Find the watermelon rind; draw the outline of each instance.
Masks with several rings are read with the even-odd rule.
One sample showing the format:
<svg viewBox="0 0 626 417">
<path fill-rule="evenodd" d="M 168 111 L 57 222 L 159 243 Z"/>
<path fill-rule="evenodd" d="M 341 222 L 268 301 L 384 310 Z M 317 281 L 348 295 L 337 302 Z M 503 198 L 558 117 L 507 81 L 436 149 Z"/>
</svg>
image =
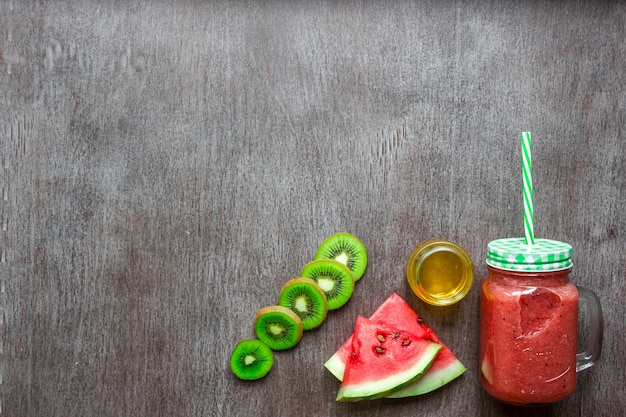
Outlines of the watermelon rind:
<svg viewBox="0 0 626 417">
<path fill-rule="evenodd" d="M 429 368 L 443 347 L 439 344 L 431 341 L 422 340 L 422 342 L 427 344 L 419 358 L 411 367 L 402 372 L 383 378 L 356 384 L 342 384 L 338 392 L 336 400 L 340 402 L 344 402 L 376 399 L 384 397 L 390 392 L 411 382 L 422 376 Z"/>
<path fill-rule="evenodd" d="M 346 364 L 338 352 L 334 353 L 324 364 L 325 368 L 339 380 L 342 381 L 343 379 Z"/>
<path fill-rule="evenodd" d="M 391 392 L 386 395 L 385 398 L 403 398 L 413 396 L 422 395 L 433 391 L 445 385 L 460 376 L 466 371 L 466 367 L 457 359 L 456 359 L 444 368 L 436 370 L 430 370 L 417 380 Z"/>
</svg>

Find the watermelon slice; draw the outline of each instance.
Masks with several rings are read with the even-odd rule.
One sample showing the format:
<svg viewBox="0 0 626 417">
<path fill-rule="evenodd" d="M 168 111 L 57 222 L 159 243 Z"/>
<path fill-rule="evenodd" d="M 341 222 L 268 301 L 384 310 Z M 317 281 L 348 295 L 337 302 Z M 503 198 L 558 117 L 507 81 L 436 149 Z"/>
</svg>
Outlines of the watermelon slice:
<svg viewBox="0 0 626 417">
<path fill-rule="evenodd" d="M 431 365 L 443 346 L 428 339 L 394 327 L 358 316 L 352 340 L 352 352 L 346 365 L 343 380 L 337 396 L 337 401 L 354 401 L 384 397 L 388 393 L 420 377 Z"/>
<path fill-rule="evenodd" d="M 434 341 L 442 345 L 442 350 L 429 369 L 421 378 L 409 385 L 388 395 L 389 398 L 399 398 L 424 394 L 432 391 L 448 383 L 463 374 L 466 370 L 465 366 L 459 361 L 450 349 L 441 342 L 433 331 L 420 320 L 416 312 L 397 293 L 392 293 L 371 316 L 369 320 L 382 321 L 392 326 L 410 331 L 418 336 L 428 336 Z M 325 366 L 338 380 L 343 380 L 345 367 L 352 350 L 352 336 L 350 336 L 339 349 L 325 362 Z"/>
</svg>

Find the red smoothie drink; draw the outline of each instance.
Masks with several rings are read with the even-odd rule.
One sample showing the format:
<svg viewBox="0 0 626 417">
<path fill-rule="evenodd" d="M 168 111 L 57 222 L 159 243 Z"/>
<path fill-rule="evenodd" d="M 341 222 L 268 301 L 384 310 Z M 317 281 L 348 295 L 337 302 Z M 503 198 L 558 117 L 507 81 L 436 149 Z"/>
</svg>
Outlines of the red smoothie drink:
<svg viewBox="0 0 626 417">
<path fill-rule="evenodd" d="M 578 288 L 568 280 L 572 266 L 572 246 L 564 242 L 548 239 L 537 239 L 534 235 L 534 215 L 531 154 L 532 146 L 529 132 L 522 132 L 522 173 L 524 212 L 524 238 L 503 238 L 488 242 L 486 262 L 489 274 L 483 281 L 481 288 L 479 367 L 481 383 L 490 395 L 504 402 L 519 405 L 537 405 L 554 403 L 565 398 L 576 389 L 576 373 L 594 365 L 601 353 L 603 325 L 600 302 L 593 292 L 583 287 Z M 579 303 L 587 307 L 590 319 L 585 329 L 591 336 L 590 350 L 578 353 L 578 319 Z"/>
<path fill-rule="evenodd" d="M 480 350 L 481 380 L 485 389 L 493 396 L 505 402 L 517 404 L 539 404 L 556 402 L 566 397 L 574 391 L 576 383 L 576 362 L 578 307 L 579 298 L 577 288 L 567 279 L 570 269 L 546 272 L 515 272 L 489 267 L 489 277 L 482 283 L 481 304 L 481 343 Z"/>
</svg>

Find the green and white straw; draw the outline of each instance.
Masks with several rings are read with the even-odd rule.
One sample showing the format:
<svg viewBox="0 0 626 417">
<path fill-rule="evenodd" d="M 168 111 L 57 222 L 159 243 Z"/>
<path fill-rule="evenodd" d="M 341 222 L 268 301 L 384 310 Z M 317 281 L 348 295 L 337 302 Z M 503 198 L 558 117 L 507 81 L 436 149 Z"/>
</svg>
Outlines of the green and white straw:
<svg viewBox="0 0 626 417">
<path fill-rule="evenodd" d="M 524 209 L 525 241 L 527 245 L 534 245 L 534 228 L 533 205 L 532 169 L 531 152 L 532 154 L 532 145 L 530 132 L 521 132 L 522 156 L 523 191 Z"/>
</svg>

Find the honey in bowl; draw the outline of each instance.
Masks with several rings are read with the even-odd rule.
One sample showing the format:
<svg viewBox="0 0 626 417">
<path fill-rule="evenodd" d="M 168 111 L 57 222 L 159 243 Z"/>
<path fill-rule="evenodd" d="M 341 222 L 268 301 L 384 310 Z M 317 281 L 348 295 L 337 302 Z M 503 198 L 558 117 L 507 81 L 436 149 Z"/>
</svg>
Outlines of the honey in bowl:
<svg viewBox="0 0 626 417">
<path fill-rule="evenodd" d="M 414 293 L 422 300 L 432 305 L 443 306 L 454 304 L 464 298 L 469 291 L 473 283 L 474 274 L 472 261 L 466 251 L 454 243 L 444 240 L 429 240 L 419 245 L 411 254 L 407 262 L 406 271 L 407 280 Z"/>
</svg>

